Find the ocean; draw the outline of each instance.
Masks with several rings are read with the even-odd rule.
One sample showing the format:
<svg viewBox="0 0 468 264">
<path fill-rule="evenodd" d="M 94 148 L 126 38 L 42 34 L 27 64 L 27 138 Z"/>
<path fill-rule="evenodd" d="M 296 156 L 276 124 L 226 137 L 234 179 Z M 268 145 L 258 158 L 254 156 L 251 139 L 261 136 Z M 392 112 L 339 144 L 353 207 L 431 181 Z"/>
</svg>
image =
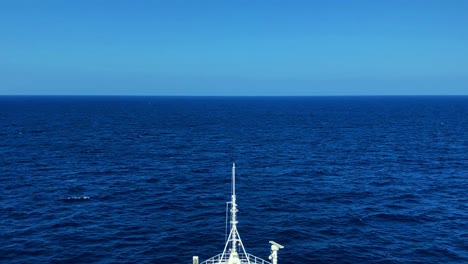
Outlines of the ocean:
<svg viewBox="0 0 468 264">
<path fill-rule="evenodd" d="M 468 96 L 344 97 L 132 97 L 1 96 L 0 104 L 0 263 L 192 263 L 192 256 L 199 256 L 202 261 L 223 251 L 226 232 L 226 202 L 230 200 L 231 165 L 236 162 L 237 172 L 238 229 L 248 253 L 267 259 L 270 253 L 269 241 L 273 240 L 285 246 L 279 253 L 279 263 L 468 263 Z"/>
</svg>

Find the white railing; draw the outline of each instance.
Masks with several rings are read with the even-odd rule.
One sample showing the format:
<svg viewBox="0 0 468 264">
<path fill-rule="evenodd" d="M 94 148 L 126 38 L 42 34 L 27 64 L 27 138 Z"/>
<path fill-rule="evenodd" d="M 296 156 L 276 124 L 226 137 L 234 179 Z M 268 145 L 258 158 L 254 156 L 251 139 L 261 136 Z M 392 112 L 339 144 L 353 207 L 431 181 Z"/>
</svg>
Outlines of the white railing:
<svg viewBox="0 0 468 264">
<path fill-rule="evenodd" d="M 247 263 L 254 264 L 271 264 L 271 263 L 267 261 L 253 255 L 249 254 L 239 253 L 239 260 L 240 258 L 242 264 L 249 264 Z M 201 263 L 202 264 L 225 264 L 229 260 L 229 256 L 227 253 L 223 258 L 222 253 L 217 255 Z"/>
</svg>

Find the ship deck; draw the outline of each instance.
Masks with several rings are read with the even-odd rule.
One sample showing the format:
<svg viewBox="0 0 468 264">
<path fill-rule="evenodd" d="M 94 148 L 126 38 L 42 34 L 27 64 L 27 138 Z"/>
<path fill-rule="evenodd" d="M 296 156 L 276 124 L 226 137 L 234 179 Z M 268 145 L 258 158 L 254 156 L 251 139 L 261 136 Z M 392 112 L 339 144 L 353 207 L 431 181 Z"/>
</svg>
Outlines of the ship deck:
<svg viewBox="0 0 468 264">
<path fill-rule="evenodd" d="M 271 264 L 271 262 L 265 260 L 250 254 L 239 253 L 239 259 L 241 264 Z M 222 253 L 217 255 L 201 263 L 202 264 L 227 264 L 229 259 L 229 255 L 227 254 L 223 255 Z"/>
</svg>

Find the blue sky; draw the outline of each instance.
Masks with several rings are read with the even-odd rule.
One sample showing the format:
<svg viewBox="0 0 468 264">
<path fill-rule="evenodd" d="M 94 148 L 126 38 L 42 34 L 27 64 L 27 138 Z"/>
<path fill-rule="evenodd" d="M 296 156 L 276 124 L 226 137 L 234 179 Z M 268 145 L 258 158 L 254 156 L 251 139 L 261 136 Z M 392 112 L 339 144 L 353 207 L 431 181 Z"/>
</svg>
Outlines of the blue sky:
<svg viewBox="0 0 468 264">
<path fill-rule="evenodd" d="M 148 1 L 88 0 L 72 1 L 0 0 L 0 94 L 34 95 L 38 94 L 75 95 L 468 95 L 468 1 L 460 0 L 387 0 L 378 1 L 344 0 L 310 1 L 250 0 L 183 0 Z"/>
</svg>

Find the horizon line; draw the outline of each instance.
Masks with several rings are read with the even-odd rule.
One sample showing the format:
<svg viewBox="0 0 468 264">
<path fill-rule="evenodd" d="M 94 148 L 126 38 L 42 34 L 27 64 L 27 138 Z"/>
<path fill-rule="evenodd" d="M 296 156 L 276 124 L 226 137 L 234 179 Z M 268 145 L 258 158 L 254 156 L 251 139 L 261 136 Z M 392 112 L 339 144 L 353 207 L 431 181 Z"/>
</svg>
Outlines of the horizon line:
<svg viewBox="0 0 468 264">
<path fill-rule="evenodd" d="M 449 97 L 468 96 L 468 94 L 407 94 L 409 95 L 401 94 L 388 94 L 379 95 L 375 94 L 353 95 L 345 95 L 347 94 L 339 95 L 156 95 L 152 94 L 152 95 L 139 94 L 135 95 L 127 94 L 84 94 L 0 94 L 0 97 L 435 97 L 440 96 Z"/>
</svg>

